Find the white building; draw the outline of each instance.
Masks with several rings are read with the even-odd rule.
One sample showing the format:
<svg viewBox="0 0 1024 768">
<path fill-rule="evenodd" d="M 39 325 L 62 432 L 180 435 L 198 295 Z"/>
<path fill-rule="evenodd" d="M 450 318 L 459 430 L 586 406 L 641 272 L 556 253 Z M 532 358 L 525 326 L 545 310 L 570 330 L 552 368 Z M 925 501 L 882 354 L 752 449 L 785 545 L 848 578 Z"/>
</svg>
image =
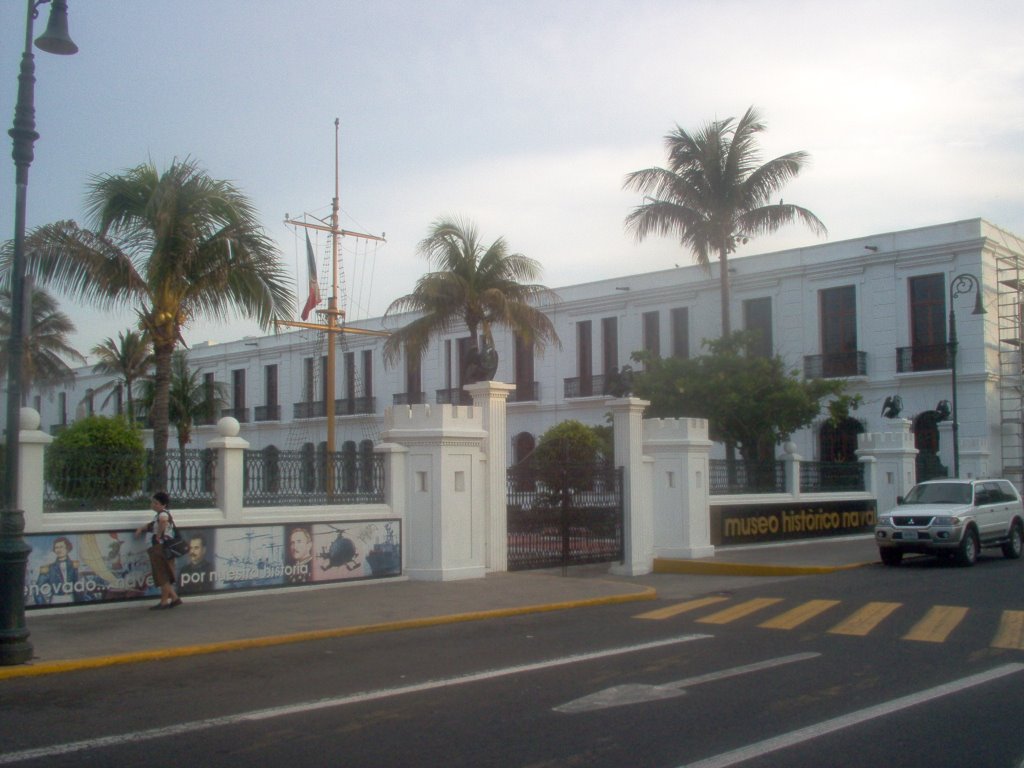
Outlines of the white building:
<svg viewBox="0 0 1024 768">
<path fill-rule="evenodd" d="M 962 473 L 1003 475 L 1020 482 L 1024 454 L 1021 431 L 1023 381 L 1020 351 L 1024 240 L 978 218 L 731 260 L 733 328 L 759 328 L 765 347 L 808 376 L 843 376 L 865 401 L 855 420 L 837 435 L 822 421 L 792 437 L 798 453 L 808 459 L 831 460 L 848 451 L 853 433 L 889 431 L 881 410 L 887 397 L 900 396 L 903 418 L 914 420 L 919 447 L 935 449 L 942 464 L 952 469 L 952 423 L 935 417 L 939 403 L 954 400 L 948 354 L 950 309 L 954 309 L 958 336 L 957 395 Z M 516 384 L 508 409 L 509 458 L 521 457 L 549 426 L 570 418 L 593 424 L 607 424 L 603 378 L 612 368 L 629 363 L 632 351 L 652 349 L 664 356 L 702 354 L 702 340 L 720 333 L 718 264 L 708 274 L 695 265 L 556 288 L 560 301 L 547 309 L 563 344 L 542 357 L 521 353 L 510 334 L 498 335 L 498 380 Z M 190 365 L 208 379 L 226 384 L 228 405 L 222 413 L 236 416 L 251 447 L 291 449 L 326 440 L 323 376 L 324 342 L 314 331 L 293 331 L 223 344 L 196 344 L 189 353 Z M 387 406 L 412 402 L 451 402 L 460 396 L 462 332 L 432 342 L 420 365 L 383 366 L 380 337 L 345 335 L 336 355 L 337 446 L 377 439 Z M 115 413 L 117 404 L 92 393 L 108 380 L 80 368 L 72 385 L 29 394 L 29 401 L 42 415 L 42 429 L 53 431 L 89 412 Z M 974 315 L 975 289 L 954 279 L 965 273 L 978 279 L 986 315 Z M 193 439 L 198 448 L 215 435 L 213 425 L 197 427 Z M 383 329 L 379 319 L 355 324 L 364 328 Z"/>
</svg>

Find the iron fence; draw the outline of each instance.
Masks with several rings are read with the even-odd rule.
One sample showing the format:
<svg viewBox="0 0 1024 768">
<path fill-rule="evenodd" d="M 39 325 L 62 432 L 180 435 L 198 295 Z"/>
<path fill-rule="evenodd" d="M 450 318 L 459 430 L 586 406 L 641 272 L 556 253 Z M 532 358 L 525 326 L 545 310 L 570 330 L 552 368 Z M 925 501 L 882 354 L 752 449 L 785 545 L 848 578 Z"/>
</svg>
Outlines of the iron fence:
<svg viewBox="0 0 1024 768">
<path fill-rule="evenodd" d="M 786 493 L 786 488 L 784 463 L 780 461 L 757 462 L 743 461 L 730 461 L 723 459 L 713 459 L 709 461 L 710 483 L 710 494 L 715 495 L 755 493 Z"/>
<path fill-rule="evenodd" d="M 261 450 L 246 450 L 244 458 L 244 479 L 243 502 L 244 506 L 267 506 L 288 505 L 305 506 L 329 503 L 338 504 L 384 503 L 384 456 L 364 451 L 345 450 L 331 453 L 308 446 L 297 451 L 283 451 L 272 447 Z"/>
<path fill-rule="evenodd" d="M 865 480 L 864 465 L 858 462 L 854 463 L 815 462 L 801 461 L 800 466 L 800 486 L 801 492 L 822 492 L 861 491 L 865 490 Z"/>
</svg>

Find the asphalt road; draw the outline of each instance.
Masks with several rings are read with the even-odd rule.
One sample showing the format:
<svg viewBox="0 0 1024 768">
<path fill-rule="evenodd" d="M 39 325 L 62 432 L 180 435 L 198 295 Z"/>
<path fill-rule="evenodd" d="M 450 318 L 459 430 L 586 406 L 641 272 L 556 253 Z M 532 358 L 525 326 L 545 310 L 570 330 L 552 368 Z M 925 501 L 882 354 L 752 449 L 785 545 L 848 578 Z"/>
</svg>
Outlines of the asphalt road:
<svg viewBox="0 0 1024 768">
<path fill-rule="evenodd" d="M 1024 763 L 1024 721 L 1023 562 L 986 556 L 975 568 L 961 569 L 925 559 L 894 569 L 876 566 L 828 575 L 778 580 L 692 597 L 528 616 L 0 682 L 0 765 L 408 766 L 646 766 L 671 768 L 723 766 L 982 766 L 1020 768 Z"/>
</svg>

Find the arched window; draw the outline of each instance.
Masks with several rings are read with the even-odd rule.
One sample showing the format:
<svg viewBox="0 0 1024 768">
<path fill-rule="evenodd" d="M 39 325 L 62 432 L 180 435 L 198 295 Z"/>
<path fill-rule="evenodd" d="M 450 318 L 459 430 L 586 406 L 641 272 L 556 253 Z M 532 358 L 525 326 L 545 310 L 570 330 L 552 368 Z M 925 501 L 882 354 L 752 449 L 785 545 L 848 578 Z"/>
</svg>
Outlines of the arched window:
<svg viewBox="0 0 1024 768">
<path fill-rule="evenodd" d="M 856 462 L 857 436 L 865 431 L 863 425 L 858 420 L 848 417 L 836 424 L 828 421 L 823 424 L 819 431 L 819 454 L 821 462 L 834 463 L 851 463 Z"/>
</svg>

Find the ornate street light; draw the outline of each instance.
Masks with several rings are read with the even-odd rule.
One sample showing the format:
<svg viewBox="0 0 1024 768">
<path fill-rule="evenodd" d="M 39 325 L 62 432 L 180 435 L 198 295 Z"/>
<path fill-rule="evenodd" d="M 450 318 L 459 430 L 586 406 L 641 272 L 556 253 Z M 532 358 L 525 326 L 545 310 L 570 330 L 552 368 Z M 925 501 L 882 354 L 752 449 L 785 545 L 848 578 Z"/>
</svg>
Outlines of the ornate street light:
<svg viewBox="0 0 1024 768">
<path fill-rule="evenodd" d="M 958 403 L 957 396 L 957 382 L 956 363 L 958 343 L 954 305 L 954 299 L 973 290 L 976 294 L 976 301 L 972 315 L 982 315 L 986 313 L 983 303 L 980 281 L 973 274 L 964 273 L 952 278 L 950 285 L 949 304 L 949 339 L 948 343 L 952 383 L 952 429 L 954 468 L 954 477 L 959 477 Z"/>
<path fill-rule="evenodd" d="M 16 168 L 16 193 L 14 249 L 9 280 L 11 295 L 11 324 L 8 351 L 7 403 L 6 414 L 7 436 L 5 458 L 6 475 L 0 509 L 0 665 L 21 664 L 31 659 L 32 651 L 25 622 L 24 599 L 25 571 L 30 548 L 24 540 L 24 512 L 18 508 L 19 452 L 18 439 L 20 423 L 22 360 L 25 331 L 25 286 L 26 260 L 24 251 L 28 173 L 33 157 L 33 146 L 39 135 L 35 130 L 34 107 L 35 68 L 32 47 L 33 24 L 40 6 L 51 0 L 28 0 L 24 51 L 21 62 L 13 128 L 8 132 L 13 140 L 13 157 Z M 60 55 L 72 55 L 79 50 L 67 33 L 67 0 L 52 0 L 47 28 L 34 43 L 43 51 Z"/>
</svg>

